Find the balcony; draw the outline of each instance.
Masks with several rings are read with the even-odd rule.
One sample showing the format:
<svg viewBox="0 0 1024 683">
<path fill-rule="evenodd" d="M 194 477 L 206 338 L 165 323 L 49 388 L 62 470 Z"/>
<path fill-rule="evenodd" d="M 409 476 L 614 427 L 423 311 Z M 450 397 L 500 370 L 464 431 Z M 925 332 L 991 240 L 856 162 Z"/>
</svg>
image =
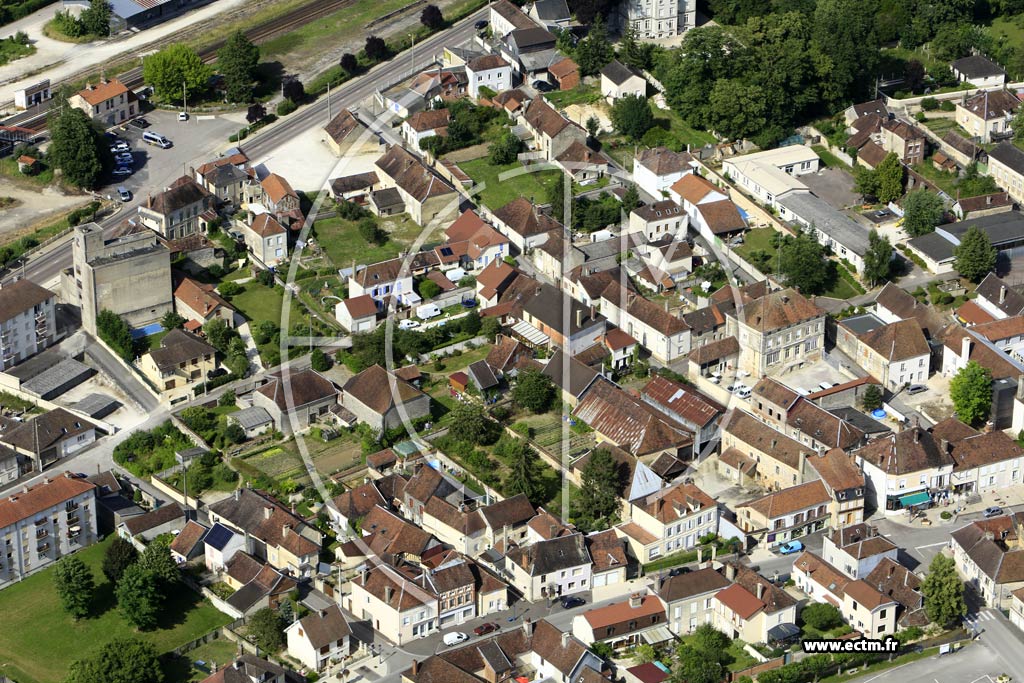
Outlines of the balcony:
<svg viewBox="0 0 1024 683">
<path fill-rule="evenodd" d="M 36 539 L 39 540 L 47 538 L 49 535 L 49 531 L 44 528 L 42 529 L 37 529 L 36 534 Z"/>
<path fill-rule="evenodd" d="M 48 552 L 50 548 L 50 543 L 46 543 L 38 545 L 36 550 L 37 554 L 42 554 Z"/>
<path fill-rule="evenodd" d="M 75 525 L 79 524 L 80 520 L 79 515 L 72 515 L 74 516 L 69 515 L 66 521 L 68 525 Z"/>
</svg>

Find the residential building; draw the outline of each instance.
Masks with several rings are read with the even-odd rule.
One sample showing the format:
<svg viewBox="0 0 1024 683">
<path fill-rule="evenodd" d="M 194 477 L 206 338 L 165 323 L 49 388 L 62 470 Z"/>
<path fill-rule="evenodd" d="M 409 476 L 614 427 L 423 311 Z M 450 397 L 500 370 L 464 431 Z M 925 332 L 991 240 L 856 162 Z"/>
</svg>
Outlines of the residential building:
<svg viewBox="0 0 1024 683">
<path fill-rule="evenodd" d="M 522 593 L 524 599 L 532 602 L 544 598 L 553 598 L 591 590 L 592 559 L 585 543 L 585 537 L 578 533 L 538 542 L 527 546 L 516 546 L 506 553 L 504 566 L 511 584 Z"/>
<path fill-rule="evenodd" d="M 404 209 L 417 224 L 425 226 L 435 219 L 454 216 L 458 209 L 458 195 L 453 187 L 424 164 L 422 160 L 398 145 L 391 145 L 385 154 L 376 161 L 375 166 L 381 185 L 385 188 L 396 188 L 404 203 Z"/>
<path fill-rule="evenodd" d="M 382 563 L 363 570 L 349 583 L 350 591 L 344 598 L 344 607 L 358 619 L 368 621 L 374 630 L 398 645 L 407 643 L 415 638 L 426 636 L 438 629 L 438 602 L 436 596 L 412 577 L 405 575 L 398 569 Z"/>
<path fill-rule="evenodd" d="M 995 320 L 1000 320 L 1024 314 L 1024 296 L 1007 282 L 1001 279 L 994 273 L 989 273 L 976 288 L 976 303 Z"/>
<path fill-rule="evenodd" d="M 422 141 L 430 137 L 447 134 L 447 127 L 451 117 L 451 112 L 445 108 L 415 112 L 402 123 L 401 134 L 409 146 L 422 154 L 427 150 L 421 145 Z"/>
<path fill-rule="evenodd" d="M 524 304 L 522 319 L 546 337 L 546 343 L 563 349 L 573 355 L 596 344 L 604 336 L 606 328 L 606 319 L 592 307 L 587 307 L 575 299 L 568 299 L 569 310 L 569 325 L 567 330 L 563 316 L 563 304 L 567 299 L 561 291 L 548 284 L 541 284 L 536 293 Z"/>
<path fill-rule="evenodd" d="M 718 533 L 719 510 L 716 501 L 693 484 L 680 483 L 660 490 L 640 498 L 629 501 L 625 507 L 627 523 L 617 526 L 615 531 L 625 538 L 633 555 L 642 563 L 647 563 L 661 557 L 693 549 L 700 544 L 700 539 L 708 535 Z"/>
<path fill-rule="evenodd" d="M 534 148 L 546 161 L 552 161 L 574 142 L 586 143 L 587 132 L 578 125 L 566 119 L 554 109 L 542 98 L 532 99 L 520 117 L 520 121 L 534 138 Z"/>
<path fill-rule="evenodd" d="M 879 535 L 877 528 L 864 523 L 860 523 L 837 529 L 823 536 L 823 547 L 820 558 L 852 579 L 862 579 L 868 576 L 883 560 L 887 559 L 898 562 L 898 547 L 886 537 Z"/>
<path fill-rule="evenodd" d="M 613 59 L 601 71 L 601 94 L 607 101 L 612 102 L 628 95 L 640 97 L 646 97 L 647 82 L 642 73 L 638 70 Z"/>
<path fill-rule="evenodd" d="M 607 318 L 609 322 L 624 331 L 650 352 L 651 356 L 661 363 L 670 363 L 680 358 L 690 351 L 690 341 L 689 328 L 684 319 L 676 316 L 637 293 L 628 289 L 616 281 L 612 281 L 602 290 L 598 303 L 598 308 Z"/>
<path fill-rule="evenodd" d="M 698 164 L 691 155 L 685 152 L 675 152 L 665 147 L 656 147 L 642 149 L 634 156 L 633 171 L 633 179 L 638 186 L 654 198 L 668 197 L 669 189 L 685 175 L 695 173 Z"/>
<path fill-rule="evenodd" d="M 262 683 L 287 683 L 294 679 L 295 674 L 289 670 L 276 664 L 249 654 L 243 654 L 233 661 L 228 663 L 199 683 L 251 683 L 255 681 Z"/>
<path fill-rule="evenodd" d="M 603 154 L 592 149 L 580 141 L 575 141 L 554 158 L 554 163 L 571 176 L 575 182 L 585 185 L 592 184 L 598 181 L 608 173 L 609 161 Z"/>
<path fill-rule="evenodd" d="M 779 627 L 785 628 L 795 626 L 797 600 L 750 568 L 731 562 L 724 565 L 724 575 L 732 585 L 716 593 L 712 600 L 713 624 L 733 639 L 738 638 L 748 643 L 755 644 L 768 642 Z"/>
<path fill-rule="evenodd" d="M 696 452 L 701 452 L 706 445 L 720 437 L 720 420 L 725 411 L 725 407 L 692 387 L 667 378 L 662 375 L 654 375 L 641 391 L 641 397 L 643 401 L 653 406 L 694 433 L 694 444 Z"/>
<path fill-rule="evenodd" d="M 732 584 L 722 573 L 708 566 L 703 566 L 693 571 L 669 577 L 663 580 L 658 590 L 659 595 L 666 606 L 667 624 L 672 632 L 679 637 L 690 634 L 703 624 L 714 623 L 713 597 L 718 593 Z"/>
<path fill-rule="evenodd" d="M 286 434 L 302 431 L 327 414 L 332 406 L 338 402 L 339 393 L 333 382 L 311 369 L 271 375 L 268 382 L 253 391 L 253 405 L 263 407 L 271 416 L 277 429 Z"/>
<path fill-rule="evenodd" d="M 204 554 L 205 547 L 204 540 L 209 530 L 206 526 L 194 520 L 189 520 L 174 538 L 169 547 L 172 557 L 179 566 Z"/>
<path fill-rule="evenodd" d="M 517 249 L 521 253 L 540 245 L 548 238 L 548 234 L 553 230 L 563 229 L 561 225 L 557 220 L 538 210 L 537 205 L 528 198 L 520 197 L 495 210 L 493 217 L 495 226 Z"/>
<path fill-rule="evenodd" d="M 277 610 L 283 602 L 289 600 L 289 594 L 296 589 L 297 583 L 292 577 L 283 573 L 268 563 L 264 563 L 242 552 L 238 552 L 221 577 L 230 587 L 237 587 L 236 591 L 225 600 L 228 609 L 223 610 L 235 617 L 250 616 L 261 609 Z"/>
<path fill-rule="evenodd" d="M 93 120 L 104 127 L 108 127 L 124 123 L 129 119 L 134 118 L 137 113 L 137 99 L 133 92 L 117 79 L 101 78 L 98 83 L 94 84 L 90 82 L 82 89 L 68 99 L 68 104 L 82 111 Z"/>
<path fill-rule="evenodd" d="M 377 326 L 378 303 L 370 294 L 362 294 L 338 302 L 335 306 L 335 316 L 345 329 L 354 334 L 372 332 Z"/>
<path fill-rule="evenodd" d="M 12 491 L 0 501 L 0 517 L 4 525 L 0 530 L 0 587 L 4 587 L 54 563 L 59 558 L 97 542 L 97 518 L 95 508 L 95 484 L 67 473 L 49 476 L 33 486 Z"/>
<path fill-rule="evenodd" d="M 196 182 L 213 195 L 219 203 L 240 206 L 244 196 L 244 188 L 255 179 L 255 173 L 249 166 L 249 158 L 239 150 L 238 152 L 219 157 L 213 161 L 205 163 L 195 169 L 193 175 Z"/>
<path fill-rule="evenodd" d="M 348 278 L 348 295 L 352 298 L 367 294 L 383 305 L 387 304 L 409 306 L 420 303 L 421 299 L 413 287 L 413 276 L 426 271 L 438 264 L 437 256 L 432 252 L 420 252 L 412 256 L 407 265 L 405 258 L 397 258 L 372 264 L 368 266 L 356 267 Z"/>
<path fill-rule="evenodd" d="M 524 81 L 536 79 L 546 79 L 548 69 L 563 58 L 556 48 L 556 36 L 545 28 L 536 27 L 517 29 L 505 36 L 499 46 L 502 57 L 512 65 L 514 69 Z"/>
<path fill-rule="evenodd" d="M 235 328 L 235 309 L 218 293 L 212 284 L 204 284 L 185 276 L 174 290 L 175 312 L 188 321 L 194 321 L 201 326 L 215 319 L 222 320 L 228 327 Z"/>
<path fill-rule="evenodd" d="M 104 239 L 103 230 L 95 223 L 76 226 L 72 244 L 73 268 L 62 273 L 62 290 L 64 300 L 81 308 L 83 329 L 92 334 L 96 334 L 96 316 L 103 310 L 109 310 L 119 315 L 132 327 L 140 327 L 158 320 L 173 308 L 169 249 L 160 243 L 156 235 L 150 231 L 136 228 L 108 239 Z"/>
<path fill-rule="evenodd" d="M 755 537 L 761 546 L 771 548 L 823 529 L 828 522 L 828 506 L 832 499 L 821 480 L 813 480 L 808 482 L 777 491 L 739 505 L 736 509 L 738 526 L 750 536 Z"/>
<path fill-rule="evenodd" d="M 508 0 L 499 0 L 489 6 L 489 25 L 494 36 L 499 39 L 503 38 L 514 30 L 534 28 L 539 25 L 517 6 Z"/>
<path fill-rule="evenodd" d="M 660 643 L 672 639 L 672 633 L 665 626 L 665 605 L 657 595 L 651 594 L 634 593 L 625 601 L 612 603 L 598 608 L 593 608 L 575 616 L 572 623 L 572 634 L 582 642 L 593 643 L 603 642 L 616 649 L 649 642 Z"/>
<path fill-rule="evenodd" d="M 631 0 L 618 5 L 618 26 L 632 26 L 640 40 L 654 40 L 672 37 L 683 33 L 696 26 L 696 15 L 697 5 L 695 0 L 676 0 L 656 4 L 649 0 Z"/>
<path fill-rule="evenodd" d="M 895 634 L 897 627 L 898 602 L 883 594 L 864 579 L 850 579 L 826 561 L 811 552 L 804 552 L 794 562 L 792 575 L 797 587 L 805 593 L 814 601 L 837 606 L 843 617 L 851 627 L 868 637 L 879 638 Z"/>
<path fill-rule="evenodd" d="M 8 446 L 31 461 L 35 471 L 40 472 L 57 461 L 69 456 L 93 443 L 97 438 L 95 424 L 70 412 L 62 407 L 59 407 L 0 430 L 0 442 Z"/>
<path fill-rule="evenodd" d="M 430 415 L 430 397 L 406 381 L 396 376 L 378 365 L 374 365 L 353 377 L 344 385 L 342 401 L 346 409 L 355 414 L 359 420 L 369 425 L 378 432 L 389 430 L 401 425 L 405 421 L 414 421 Z"/>
<path fill-rule="evenodd" d="M 771 490 L 782 490 L 804 482 L 804 472 L 806 460 L 814 455 L 814 451 L 745 412 L 739 409 L 732 409 L 722 420 L 721 450 L 723 454 L 730 449 L 735 449 L 753 464 L 750 474 L 758 484 Z"/>
<path fill-rule="evenodd" d="M 944 448 L 953 459 L 953 469 L 950 479 L 950 487 L 953 492 L 965 494 L 982 493 L 1004 489 L 1021 483 L 1021 467 L 1024 450 L 1002 430 L 980 432 L 961 422 L 954 416 L 935 424 L 930 431 L 938 441 L 940 449 Z"/>
<path fill-rule="evenodd" d="M 643 234 L 647 242 L 655 242 L 666 238 L 674 242 L 684 236 L 689 223 L 689 218 L 680 206 L 670 200 L 662 200 L 652 203 L 637 207 L 632 210 L 629 217 L 628 230 L 630 234 Z M 689 245 L 685 241 L 676 242 L 678 249 L 689 249 Z"/>
<path fill-rule="evenodd" d="M 168 395 L 172 399 L 190 395 L 192 386 L 206 381 L 209 375 L 216 367 L 216 349 L 195 335 L 179 328 L 175 328 L 166 334 L 160 341 L 159 347 L 152 349 L 139 359 L 138 366 L 140 371 L 160 392 Z"/>
<path fill-rule="evenodd" d="M 1021 542 L 1024 530 L 1021 512 L 1011 515 L 979 520 L 965 525 L 951 534 L 950 545 L 957 570 L 964 580 L 983 600 L 986 605 L 996 609 L 1008 609 L 1011 603 L 1011 593 L 1024 587 L 1024 549 Z"/>
<path fill-rule="evenodd" d="M 250 215 L 249 221 L 236 221 L 236 224 L 243 236 L 248 250 L 260 263 L 266 266 L 276 266 L 288 258 L 288 238 L 287 231 L 275 217 L 267 212 L 254 216 Z"/>
<path fill-rule="evenodd" d="M 548 74 L 555 82 L 559 90 L 570 90 L 576 87 L 580 84 L 580 74 L 578 64 L 572 59 L 568 57 L 564 57 L 552 63 L 548 68 Z"/>
<path fill-rule="evenodd" d="M 444 231 L 449 245 L 466 244 L 465 255 L 462 261 L 468 270 L 482 270 L 493 262 L 501 262 L 505 256 L 509 254 L 509 240 L 487 223 L 472 209 L 467 209 Z"/>
<path fill-rule="evenodd" d="M 328 123 L 324 128 L 326 144 L 337 157 L 349 156 L 353 157 L 365 154 L 379 153 L 380 142 L 378 136 L 370 131 L 349 109 L 342 109 Z"/>
<path fill-rule="evenodd" d="M 324 671 L 331 662 L 339 661 L 349 655 L 351 630 L 339 606 L 335 605 L 312 612 L 293 622 L 285 628 L 288 654 L 312 671 Z"/>
<path fill-rule="evenodd" d="M 1011 131 L 1012 121 L 1015 112 L 1020 105 L 1020 101 L 1016 95 L 1006 90 L 983 91 L 969 98 L 965 102 L 956 104 L 956 122 L 970 134 L 982 143 L 987 143 L 1006 138 Z"/>
<path fill-rule="evenodd" d="M 1015 203 L 1007 192 L 1001 192 L 966 198 L 960 198 L 952 205 L 951 210 L 958 220 L 964 220 L 969 216 L 974 218 L 1012 211 Z"/>
<path fill-rule="evenodd" d="M 616 533 L 613 529 L 589 533 L 585 540 L 593 562 L 591 585 L 596 589 L 624 584 L 627 579 L 628 560 L 624 541 Z M 540 538 L 532 537 L 532 541 L 555 537 L 571 533 L 567 527 L 560 525 L 556 518 L 540 509 L 540 514 L 529 522 L 530 531 Z M 546 522 L 547 535 L 544 535 Z M 536 532 L 539 526 L 540 532 Z"/>
<path fill-rule="evenodd" d="M 858 524 L 864 521 L 865 515 L 866 480 L 863 473 L 854 463 L 853 457 L 839 448 L 833 448 L 806 458 L 805 463 L 809 469 L 808 475 L 819 477 L 832 499 L 829 508 L 829 518 L 831 526 L 836 529 Z"/>
<path fill-rule="evenodd" d="M 835 256 L 850 263 L 857 273 L 864 273 L 864 254 L 869 250 L 869 231 L 817 196 L 809 192 L 796 191 L 777 199 L 775 205 L 783 219 L 793 223 L 802 230 L 808 231 L 812 236 Z"/>
<path fill-rule="evenodd" d="M 864 326 L 872 328 L 864 331 L 859 323 L 868 322 L 865 315 L 838 322 L 836 336 L 836 344 L 839 349 L 850 356 L 857 364 L 891 391 L 896 391 L 910 384 L 924 382 L 928 379 L 931 350 L 918 321 L 912 318 L 874 327 L 872 322 Z"/>
<path fill-rule="evenodd" d="M 247 537 L 242 533 L 236 533 L 226 525 L 216 522 L 211 527 L 204 540 L 204 564 L 209 571 L 216 573 L 227 571 L 225 581 L 237 590 L 253 577 L 248 575 L 243 581 L 240 577 L 236 585 L 230 579 L 238 574 L 231 569 L 250 562 L 253 566 L 253 576 L 258 570 L 260 563 L 246 553 Z"/>
<path fill-rule="evenodd" d="M 166 189 L 155 196 L 150 195 L 144 204 L 139 204 L 138 213 L 140 222 L 166 239 L 173 240 L 206 231 L 206 226 L 217 218 L 214 209 L 216 197 L 189 176 L 182 176 L 176 180 Z"/>
<path fill-rule="evenodd" d="M 974 54 L 952 61 L 949 66 L 958 81 L 970 84 L 977 88 L 982 89 L 1002 88 L 1006 80 L 1006 72 L 997 64 L 983 55 Z"/>
<path fill-rule="evenodd" d="M 0 370 L 5 370 L 42 351 L 56 341 L 57 334 L 55 308 L 56 294 L 24 278 L 0 287 Z"/>
<path fill-rule="evenodd" d="M 481 95 L 481 88 L 486 88 L 495 93 L 501 92 L 512 88 L 512 66 L 499 55 L 482 55 L 472 59 L 466 63 L 466 73 L 468 81 L 468 91 L 471 97 L 478 99 Z"/>
<path fill-rule="evenodd" d="M 571 24 L 572 19 L 569 9 L 565 0 L 535 0 L 530 6 L 527 12 L 528 16 L 538 24 L 548 29 L 563 28 Z"/>
<path fill-rule="evenodd" d="M 913 626 L 923 627 L 931 623 L 924 608 L 924 600 L 921 590 L 922 580 L 908 568 L 889 558 L 882 560 L 865 578 L 866 583 L 878 589 L 883 595 L 893 598 L 898 603 L 897 616 L 899 628 L 907 628 Z"/>
<path fill-rule="evenodd" d="M 294 223 L 303 221 L 298 195 L 285 178 L 277 174 L 271 173 L 266 176 L 256 185 L 251 185 L 252 191 L 248 203 L 259 205 L 249 207 L 256 213 L 261 213 L 260 208 L 270 213 L 282 224 L 296 230 Z"/>
<path fill-rule="evenodd" d="M 171 502 L 144 513 L 130 517 L 120 524 L 117 529 L 118 535 L 125 540 L 130 541 L 140 552 L 144 550 L 145 546 L 159 536 L 165 534 L 180 534 L 186 522 L 184 510 L 175 502 Z"/>
<path fill-rule="evenodd" d="M 952 457 L 932 434 L 916 425 L 899 432 L 883 436 L 876 439 L 854 452 L 856 464 L 862 468 L 866 479 L 870 498 L 876 508 L 890 513 L 907 508 L 930 504 L 932 492 L 945 490 L 949 484 L 954 464 Z"/>
<path fill-rule="evenodd" d="M 927 137 L 916 125 L 897 119 L 886 119 L 881 122 L 879 134 L 881 147 L 885 150 L 896 154 L 902 162 L 908 165 L 923 163 L 927 149 Z"/>
<path fill-rule="evenodd" d="M 771 372 L 801 366 L 821 359 L 824 348 L 825 312 L 794 289 L 786 289 L 769 293 L 749 303 L 729 317 L 728 331 L 739 340 L 741 368 L 756 376 L 762 376 Z"/>
<path fill-rule="evenodd" d="M 808 188 L 796 178 L 801 175 L 818 172 L 821 158 L 807 145 L 789 145 L 782 147 L 746 155 L 727 158 L 723 163 L 723 171 L 731 180 L 748 193 L 770 207 L 775 207 L 778 200 L 793 193 L 807 192 Z"/>
<path fill-rule="evenodd" d="M 1024 202 L 1024 152 L 1008 141 L 1002 141 L 988 152 L 989 164 L 989 174 L 1003 190 L 1007 192 L 1016 202 Z"/>
</svg>

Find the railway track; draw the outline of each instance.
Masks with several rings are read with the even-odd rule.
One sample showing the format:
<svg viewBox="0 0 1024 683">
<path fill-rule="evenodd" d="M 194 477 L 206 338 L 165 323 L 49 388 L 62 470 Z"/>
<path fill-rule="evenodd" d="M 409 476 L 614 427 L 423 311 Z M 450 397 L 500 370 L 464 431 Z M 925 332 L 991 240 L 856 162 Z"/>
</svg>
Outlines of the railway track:
<svg viewBox="0 0 1024 683">
<path fill-rule="evenodd" d="M 315 0 L 310 3 L 294 9 L 276 18 L 245 31 L 247 38 L 257 45 L 273 39 L 353 4 L 355 0 Z M 46 130 L 46 120 L 50 102 L 46 101 L 29 110 L 14 115 L 0 122 L 0 125 L 18 126 L 40 133 Z M 117 76 L 129 89 L 138 88 L 144 84 L 141 66 L 136 66 Z M 200 56 L 205 63 L 214 63 L 218 51 L 225 44 L 226 38 L 214 42 L 200 51 Z M 181 35 L 170 38 L 162 39 L 146 45 L 142 51 L 148 52 L 160 49 L 181 40 Z M 67 82 L 74 82 L 95 71 L 94 67 L 78 73 L 54 85 L 54 89 Z"/>
</svg>

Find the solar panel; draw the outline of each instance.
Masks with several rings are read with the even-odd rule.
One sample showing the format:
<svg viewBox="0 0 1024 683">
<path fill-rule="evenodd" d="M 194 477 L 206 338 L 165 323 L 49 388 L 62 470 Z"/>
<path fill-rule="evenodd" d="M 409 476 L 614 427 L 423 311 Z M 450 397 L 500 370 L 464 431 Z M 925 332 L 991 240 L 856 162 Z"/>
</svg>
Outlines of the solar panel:
<svg viewBox="0 0 1024 683">
<path fill-rule="evenodd" d="M 451 256 L 453 253 L 452 249 L 449 247 L 442 247 L 440 251 L 442 256 Z"/>
<path fill-rule="evenodd" d="M 222 550 L 233 535 L 233 532 L 221 524 L 216 523 L 207 535 L 205 539 L 205 543 L 218 550 Z"/>
</svg>

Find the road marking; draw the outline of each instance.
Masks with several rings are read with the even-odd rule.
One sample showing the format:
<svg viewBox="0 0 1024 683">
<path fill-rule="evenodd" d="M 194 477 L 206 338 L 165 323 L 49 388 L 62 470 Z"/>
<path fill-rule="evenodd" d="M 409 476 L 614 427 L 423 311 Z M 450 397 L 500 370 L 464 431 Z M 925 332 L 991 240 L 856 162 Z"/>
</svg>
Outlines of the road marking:
<svg viewBox="0 0 1024 683">
<path fill-rule="evenodd" d="M 915 550 L 919 550 L 925 548 L 948 545 L 948 541 L 941 542 L 925 545 L 915 547 Z"/>
</svg>

